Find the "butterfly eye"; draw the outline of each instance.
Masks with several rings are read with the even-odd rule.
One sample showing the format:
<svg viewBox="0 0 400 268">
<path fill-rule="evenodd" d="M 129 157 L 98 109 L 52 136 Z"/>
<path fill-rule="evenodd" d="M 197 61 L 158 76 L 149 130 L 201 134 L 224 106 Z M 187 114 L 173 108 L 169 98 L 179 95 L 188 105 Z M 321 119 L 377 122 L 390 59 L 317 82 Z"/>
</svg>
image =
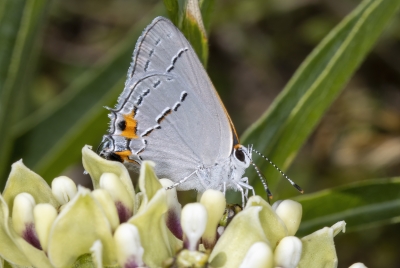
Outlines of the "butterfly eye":
<svg viewBox="0 0 400 268">
<path fill-rule="evenodd" d="M 245 156 L 244 152 L 240 149 L 237 149 L 235 152 L 235 156 L 239 161 L 244 162 L 245 162 Z"/>
</svg>

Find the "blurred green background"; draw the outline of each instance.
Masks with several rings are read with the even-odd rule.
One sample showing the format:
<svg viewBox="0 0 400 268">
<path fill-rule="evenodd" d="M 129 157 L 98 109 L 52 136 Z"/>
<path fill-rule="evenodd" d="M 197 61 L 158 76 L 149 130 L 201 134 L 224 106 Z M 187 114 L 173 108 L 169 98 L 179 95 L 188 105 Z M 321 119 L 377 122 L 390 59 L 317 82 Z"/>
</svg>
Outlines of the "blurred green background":
<svg viewBox="0 0 400 268">
<path fill-rule="evenodd" d="M 12 150 L 10 163 L 22 158 L 25 164 L 49 181 L 57 175 L 64 174 L 76 179 L 85 178 L 80 161 L 80 151 L 49 157 L 45 162 L 55 166 L 58 160 L 70 166 L 63 171 L 45 168 L 46 164 L 36 163 L 32 153 L 25 150 L 28 144 L 35 142 L 32 150 L 36 152 L 43 146 L 64 146 L 47 144 L 49 138 L 38 133 L 36 139 L 29 136 L 28 126 L 42 121 L 48 111 L 64 104 L 94 75 L 101 77 L 104 66 L 110 66 L 109 59 L 116 59 L 111 62 L 117 80 L 121 77 L 119 84 L 109 83 L 119 88 L 93 104 L 91 100 L 97 89 L 107 93 L 107 81 L 94 82 L 82 101 L 66 107 L 65 113 L 78 113 L 76 117 L 84 123 L 86 118 L 79 118 L 79 106 L 84 105 L 94 106 L 91 110 L 97 117 L 95 124 L 87 125 L 78 133 L 71 131 L 68 137 L 75 142 L 76 148 L 82 148 L 84 144 L 98 145 L 107 128 L 108 121 L 107 112 L 102 106 L 113 106 L 119 93 L 123 88 L 123 81 L 130 62 L 135 41 L 142 30 L 155 16 L 167 14 L 162 2 L 145 0 L 78 0 L 60 1 L 43 2 L 46 7 L 44 21 L 39 25 L 40 35 L 30 45 L 36 48 L 29 63 L 35 66 L 29 83 L 13 105 L 25 103 L 13 117 L 16 121 L 12 131 L 18 132 L 17 146 Z M 216 0 L 210 18 L 208 72 L 229 112 L 239 134 L 243 133 L 269 106 L 313 48 L 348 14 L 362 1 L 350 0 L 268 0 Z M 292 178 L 308 193 L 367 179 L 393 177 L 400 175 L 400 18 L 398 14 L 384 32 L 379 41 L 326 114 L 297 156 L 287 174 Z M 340 267 L 347 267 L 355 262 L 363 262 L 369 267 L 400 267 L 400 223 L 390 225 L 376 226 L 340 235 L 335 238 Z M 299 195 L 283 178 L 272 189 L 275 200 Z M 54 128 L 54 136 L 60 136 L 58 124 L 67 129 L 75 123 L 66 119 L 55 122 L 45 122 L 42 127 Z M 119 54 L 126 46 L 128 52 Z M 22 102 L 27 97 L 29 102 Z"/>
</svg>

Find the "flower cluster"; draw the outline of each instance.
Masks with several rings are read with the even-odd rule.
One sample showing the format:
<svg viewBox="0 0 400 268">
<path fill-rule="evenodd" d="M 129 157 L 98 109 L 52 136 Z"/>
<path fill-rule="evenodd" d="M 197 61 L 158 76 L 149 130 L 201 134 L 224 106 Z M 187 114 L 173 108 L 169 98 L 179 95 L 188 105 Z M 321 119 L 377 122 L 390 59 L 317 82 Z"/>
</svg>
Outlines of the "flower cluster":
<svg viewBox="0 0 400 268">
<path fill-rule="evenodd" d="M 121 163 L 103 160 L 88 147 L 82 149 L 84 169 L 91 175 L 94 188 L 93 192 L 81 186 L 76 187 L 73 181 L 65 176 L 54 179 L 50 188 L 42 178 L 27 168 L 19 161 L 14 164 L 4 191 L 0 197 L 0 268 L 5 262 L 17 267 L 124 267 L 300 267 L 337 267 L 337 260 L 333 237 L 345 228 L 345 222 L 339 222 L 331 227 L 326 227 L 300 239 L 294 236 L 300 224 L 302 208 L 299 203 L 289 200 L 275 202 L 272 207 L 259 196 L 251 197 L 242 211 L 228 207 L 223 193 L 213 190 L 206 191 L 197 203 L 187 204 L 182 208 L 178 201 L 175 189 L 164 190 L 173 183 L 166 179 L 157 179 L 151 162 L 144 162 L 141 168 L 139 180 L 140 192 L 136 193 L 126 168 Z M 366 267 L 361 264 L 356 264 L 351 267 Z"/>
</svg>

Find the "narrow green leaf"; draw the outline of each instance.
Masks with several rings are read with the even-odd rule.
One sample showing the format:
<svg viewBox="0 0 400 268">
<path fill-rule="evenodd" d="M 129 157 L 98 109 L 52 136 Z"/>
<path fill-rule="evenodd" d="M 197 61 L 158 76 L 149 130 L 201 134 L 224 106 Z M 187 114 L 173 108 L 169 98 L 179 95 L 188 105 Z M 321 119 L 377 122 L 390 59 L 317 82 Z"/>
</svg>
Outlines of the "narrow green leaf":
<svg viewBox="0 0 400 268">
<path fill-rule="evenodd" d="M 26 106 L 22 103 L 17 103 L 17 96 L 22 92 L 27 90 L 30 85 L 29 80 L 32 70 L 31 66 L 35 64 L 35 58 L 37 51 L 36 41 L 45 17 L 48 0 L 3 0 L 0 4 L 0 104 L 0 185 L 0 189 L 5 184 L 6 174 L 10 169 L 9 164 L 9 158 L 13 143 L 13 139 L 10 129 L 11 124 L 15 121 L 19 111 L 23 110 Z"/>
<path fill-rule="evenodd" d="M 375 43 L 385 27 L 389 22 L 400 6 L 400 0 L 365 0 L 334 29 L 328 35 L 314 50 L 297 71 L 277 99 L 260 119 L 247 130 L 243 136 L 243 144 L 254 144 L 254 147 L 262 152 L 283 169 L 287 169 L 302 145 L 320 120 L 324 113 L 341 91 L 346 83 L 360 64 Z M 276 183 L 279 174 L 272 166 L 268 166 L 265 173 L 269 179 L 270 185 Z M 260 181 L 256 181 L 254 185 L 261 187 Z M 253 172 L 250 178 L 254 179 L 255 173 Z"/>
<path fill-rule="evenodd" d="M 343 219 L 347 224 L 346 229 L 350 231 L 393 221 L 400 216 L 400 177 L 395 178 L 369 180 L 348 185 L 298 197 L 295 199 L 303 205 L 303 215 L 300 227 L 297 235 L 303 236 L 321 228 L 325 226 L 330 226 Z"/>
<path fill-rule="evenodd" d="M 187 3 L 181 29 L 185 36 L 189 41 L 196 52 L 197 55 L 205 67 L 207 66 L 208 52 L 208 40 L 205 28 L 204 27 L 201 13 L 198 0 L 188 0 Z"/>
<path fill-rule="evenodd" d="M 200 0 L 199 3 L 203 20 L 204 26 L 207 32 L 209 31 L 209 28 L 211 20 L 211 16 L 213 12 L 215 1 L 216 0 Z"/>
<path fill-rule="evenodd" d="M 209 23 L 213 0 L 204 0 L 200 2 L 197 0 L 164 0 L 164 3 L 167 9 L 171 21 L 180 29 L 191 44 L 204 66 L 207 66 L 208 52 L 208 40 L 205 28 L 203 22 L 202 15 L 206 15 L 207 26 Z"/>
<path fill-rule="evenodd" d="M 100 60 L 97 66 L 76 78 L 66 90 L 47 106 L 19 123 L 13 130 L 15 134 L 19 136 L 16 143 L 17 147 L 15 151 L 20 155 L 24 155 L 24 163 L 40 174 L 48 181 L 81 157 L 80 152 L 82 147 L 86 144 L 97 145 L 100 141 L 101 135 L 106 132 L 108 120 L 107 116 L 108 110 L 101 108 L 105 105 L 113 106 L 122 90 L 126 77 L 126 73 L 132 58 L 132 52 L 138 37 L 146 25 L 157 15 L 163 12 L 163 5 L 159 5 L 143 19 L 135 25 L 125 39 Z"/>
<path fill-rule="evenodd" d="M 170 20 L 179 28 L 181 28 L 184 14 L 184 10 L 186 5 L 186 0 L 164 0 L 164 4 L 167 10 Z"/>
</svg>

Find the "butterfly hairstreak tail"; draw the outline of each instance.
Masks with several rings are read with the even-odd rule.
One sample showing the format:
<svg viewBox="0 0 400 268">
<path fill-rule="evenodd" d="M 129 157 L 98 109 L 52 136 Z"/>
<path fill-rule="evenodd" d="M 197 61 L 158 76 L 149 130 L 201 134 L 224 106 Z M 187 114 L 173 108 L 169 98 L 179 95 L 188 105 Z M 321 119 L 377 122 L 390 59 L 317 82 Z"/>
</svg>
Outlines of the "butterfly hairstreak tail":
<svg viewBox="0 0 400 268">
<path fill-rule="evenodd" d="M 99 155 L 107 159 L 118 161 L 133 169 L 138 169 L 144 160 L 152 160 L 155 164 L 155 172 L 159 178 L 168 178 L 176 183 L 172 186 L 180 190 L 194 189 L 200 192 L 210 189 L 224 191 L 231 189 L 241 192 L 243 204 L 249 190 L 254 194 L 253 188 L 248 182 L 248 178 L 242 176 L 251 163 L 255 167 L 268 195 L 272 197 L 263 175 L 252 161 L 252 152 L 255 152 L 274 164 L 251 146 L 247 147 L 240 144 L 234 126 L 208 76 L 192 47 L 180 31 L 167 18 L 157 17 L 143 32 L 137 42 L 133 55 L 133 60 L 129 69 L 123 92 L 119 97 L 115 108 L 108 108 L 110 112 L 109 134 L 105 135 L 99 148 Z M 297 189 L 301 189 L 274 165 Z"/>
</svg>

